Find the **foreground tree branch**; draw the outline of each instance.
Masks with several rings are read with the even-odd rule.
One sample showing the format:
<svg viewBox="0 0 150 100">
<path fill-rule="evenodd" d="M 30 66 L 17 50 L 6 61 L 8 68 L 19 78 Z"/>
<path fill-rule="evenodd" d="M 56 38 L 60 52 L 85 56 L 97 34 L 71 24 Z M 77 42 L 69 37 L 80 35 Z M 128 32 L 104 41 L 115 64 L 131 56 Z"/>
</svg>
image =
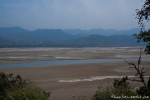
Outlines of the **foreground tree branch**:
<svg viewBox="0 0 150 100">
<path fill-rule="evenodd" d="M 136 19 L 138 19 L 138 21 L 139 25 L 143 28 L 145 26 L 143 22 L 145 20 L 148 22 L 150 19 L 150 0 L 145 0 L 145 1 L 141 9 L 136 9 Z"/>
<path fill-rule="evenodd" d="M 140 55 L 138 60 L 138 64 L 137 67 L 134 63 L 130 62 L 129 62 L 125 60 L 124 61 L 128 63 L 131 67 L 129 67 L 129 69 L 134 68 L 135 69 L 137 73 L 136 72 L 135 76 L 139 76 L 139 80 L 135 79 L 130 80 L 132 79 L 128 79 L 131 81 L 142 82 L 147 91 L 150 93 L 150 91 L 145 82 L 144 77 L 144 72 L 145 74 L 144 70 L 143 72 L 144 68 L 140 69 L 141 59 L 141 55 L 142 53 L 140 48 Z"/>
</svg>

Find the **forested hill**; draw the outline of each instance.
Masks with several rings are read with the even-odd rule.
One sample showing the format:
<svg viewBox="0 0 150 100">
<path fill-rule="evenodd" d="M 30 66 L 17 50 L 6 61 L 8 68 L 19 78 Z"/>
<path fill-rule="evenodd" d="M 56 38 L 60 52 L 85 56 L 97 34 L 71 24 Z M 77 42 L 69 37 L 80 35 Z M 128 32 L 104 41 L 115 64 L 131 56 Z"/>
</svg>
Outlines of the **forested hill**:
<svg viewBox="0 0 150 100">
<path fill-rule="evenodd" d="M 66 31 L 59 29 L 39 29 L 32 31 L 26 30 L 19 27 L 10 27 L 4 28 L 6 27 L 0 27 L 0 35 L 1 39 L 0 43 L 0 47 L 93 47 L 120 46 L 140 46 L 145 44 L 141 43 L 143 44 L 137 44 L 135 37 L 134 37 L 130 34 L 137 33 L 138 31 L 138 29 L 134 29 L 121 31 L 118 33 L 120 31 L 115 30 L 106 30 L 102 32 L 101 29 L 95 29 L 88 31 L 85 32 L 89 32 L 87 33 L 83 33 L 86 31 L 76 30 L 64 30 Z M 106 35 L 101 35 L 99 34 L 104 34 L 109 33 Z M 112 31 L 112 33 L 110 32 Z M 76 35 L 75 33 L 76 31 Z M 98 34 L 95 34 L 96 33 Z"/>
<path fill-rule="evenodd" d="M 68 41 L 63 42 L 62 44 L 67 46 L 82 47 L 115 47 L 130 46 L 143 46 L 146 44 L 144 43 L 137 43 L 135 37 L 127 35 L 117 35 L 105 36 L 94 34 L 95 35 L 91 35 L 76 39 Z"/>
<path fill-rule="evenodd" d="M 34 31 L 27 31 L 29 30 L 22 29 L 18 27 L 10 28 L 2 28 L 1 26 L 0 31 L 0 36 L 7 39 L 17 43 L 22 43 L 26 44 L 26 43 L 28 44 L 30 42 L 45 41 L 49 41 L 60 42 L 66 40 L 73 39 L 77 38 L 75 36 L 70 34 L 66 33 L 59 29 L 38 29 Z"/>
<path fill-rule="evenodd" d="M 15 47 L 17 45 L 13 42 L 8 40 L 1 37 L 0 38 L 0 47 Z"/>
</svg>

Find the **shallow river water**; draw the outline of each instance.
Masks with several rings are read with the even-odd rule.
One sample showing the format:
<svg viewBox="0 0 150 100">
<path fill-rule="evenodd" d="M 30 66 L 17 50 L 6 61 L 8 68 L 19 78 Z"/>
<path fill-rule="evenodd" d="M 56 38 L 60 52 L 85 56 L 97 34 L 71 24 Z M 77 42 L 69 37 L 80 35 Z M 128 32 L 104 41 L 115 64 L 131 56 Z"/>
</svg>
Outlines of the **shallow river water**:
<svg viewBox="0 0 150 100">
<path fill-rule="evenodd" d="M 6 64 L 0 65 L 0 68 L 15 68 L 28 67 L 32 67 L 47 66 L 52 66 L 63 65 L 78 64 L 84 64 L 93 63 L 97 63 L 112 62 L 117 62 L 124 61 L 124 59 L 86 59 L 84 60 L 53 60 L 41 61 L 29 62 L 25 63 L 13 64 Z M 138 58 L 133 58 L 129 59 L 126 59 L 127 61 L 132 60 L 138 60 Z M 150 60 L 150 57 L 146 58 L 142 58 L 142 60 Z"/>
</svg>

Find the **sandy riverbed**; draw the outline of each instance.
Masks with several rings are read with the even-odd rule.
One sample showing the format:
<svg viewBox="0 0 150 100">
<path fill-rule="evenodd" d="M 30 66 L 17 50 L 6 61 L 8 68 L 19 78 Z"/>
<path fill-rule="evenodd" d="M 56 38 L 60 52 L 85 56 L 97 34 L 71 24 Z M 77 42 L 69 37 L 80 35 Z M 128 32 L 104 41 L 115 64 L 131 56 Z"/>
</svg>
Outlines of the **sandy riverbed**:
<svg viewBox="0 0 150 100">
<path fill-rule="evenodd" d="M 63 59 L 91 59 L 108 58 L 130 58 L 139 57 L 140 52 L 140 48 L 138 47 L 107 47 L 103 48 L 0 48 L 0 64 L 6 64 L 11 63 L 9 64 L 16 63 L 29 62 L 36 61 L 47 60 L 58 59 L 56 60 Z M 144 55 L 143 53 L 142 57 L 146 57 L 145 53 Z M 141 50 L 144 51 L 144 50 L 145 49 Z"/>
<path fill-rule="evenodd" d="M 46 66 L 34 67 L 30 66 L 27 68 L 1 68 L 0 71 L 8 73 L 14 73 L 15 75 L 18 74 L 25 78 L 29 78 L 30 80 L 34 80 L 35 83 L 40 87 L 47 91 L 52 92 L 51 97 L 52 100 L 64 100 L 68 99 L 71 100 L 70 97 L 74 98 L 86 96 L 84 97 L 88 100 L 89 100 L 96 91 L 98 88 L 98 86 L 106 86 L 114 80 L 113 77 L 118 78 L 122 77 L 123 76 L 128 76 L 133 77 L 135 73 L 136 73 L 134 69 L 129 69 L 129 65 L 125 62 L 115 62 L 113 63 L 108 63 L 84 64 L 74 65 L 52 66 Z M 119 57 L 128 57 L 126 58 L 134 57 L 138 57 L 139 51 L 139 49 L 135 48 L 73 48 L 61 48 L 55 49 L 57 48 L 33 49 L 34 48 L 26 49 L 22 48 L 18 49 L 12 49 L 6 48 L 8 49 L 0 49 L 1 54 L 2 56 L 0 57 L 8 57 L 7 59 L 1 58 L 0 63 L 1 64 L 26 62 L 26 60 L 23 60 L 23 57 L 36 57 L 37 55 L 37 58 L 30 60 L 28 59 L 27 61 L 45 60 L 47 58 L 43 55 L 53 56 L 78 58 L 101 58 L 118 57 L 118 55 L 120 55 Z M 149 76 L 150 66 L 149 68 L 150 62 L 148 61 L 142 61 L 141 66 L 145 68 L 144 70 L 146 71 L 146 76 Z M 132 83 L 131 81 L 132 88 L 142 84 L 136 82 Z M 22 60 L 17 60 L 20 58 L 14 58 L 16 57 L 22 57 Z M 44 56 L 45 58 L 40 58 L 40 56 Z M 136 61 L 133 63 L 137 63 Z M 8 58 L 11 57 L 13 58 Z"/>
<path fill-rule="evenodd" d="M 134 70 L 129 70 L 128 68 L 128 64 L 124 62 L 118 62 L 120 63 L 114 62 L 116 63 L 108 63 L 90 64 L 70 65 L 60 66 L 40 67 L 20 68 L 16 68 L 0 69 L 0 70 L 4 72 L 9 73 L 19 74 L 25 78 L 29 78 L 30 80 L 34 80 L 35 83 L 40 87 L 41 87 L 47 91 L 52 92 L 52 96 L 51 97 L 52 99 L 56 98 L 56 100 L 65 100 L 70 97 L 74 95 L 77 97 L 85 96 L 88 99 L 90 99 L 93 94 L 94 94 L 98 87 L 99 86 L 107 86 L 109 82 L 113 82 L 113 78 L 111 77 L 119 78 L 122 76 L 134 76 L 135 72 Z M 150 69 L 149 64 L 150 66 L 150 62 L 147 61 L 142 63 L 142 65 L 144 68 L 145 66 L 147 77 Z M 134 82 L 131 86 L 136 87 L 139 83 Z M 89 81 L 88 79 L 91 79 L 93 76 L 93 80 Z M 71 83 L 71 80 L 75 80 L 73 81 Z"/>
</svg>

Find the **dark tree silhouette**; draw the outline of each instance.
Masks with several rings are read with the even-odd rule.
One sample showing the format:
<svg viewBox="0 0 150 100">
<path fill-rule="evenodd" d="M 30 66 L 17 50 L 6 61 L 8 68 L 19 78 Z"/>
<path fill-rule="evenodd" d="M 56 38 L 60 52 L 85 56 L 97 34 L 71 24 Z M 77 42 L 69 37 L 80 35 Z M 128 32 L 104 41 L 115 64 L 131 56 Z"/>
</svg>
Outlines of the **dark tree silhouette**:
<svg viewBox="0 0 150 100">
<path fill-rule="evenodd" d="M 148 43 L 147 44 L 145 50 L 146 55 L 147 54 L 150 54 L 150 29 L 147 31 L 145 31 L 138 34 L 133 34 L 133 36 L 136 36 L 137 40 L 137 42 L 141 42 L 140 41 Z"/>
<path fill-rule="evenodd" d="M 145 0 L 145 1 L 141 9 L 139 10 L 140 9 L 136 9 L 136 17 L 138 20 L 138 22 L 141 28 L 141 31 L 139 34 L 133 34 L 134 37 L 135 35 L 137 39 L 137 43 L 138 42 L 142 41 L 147 43 L 145 50 L 146 55 L 147 54 L 150 54 L 150 29 L 147 31 L 142 31 L 143 28 L 145 27 L 144 22 L 144 21 L 148 21 L 146 22 L 150 21 L 150 0 Z"/>
<path fill-rule="evenodd" d="M 136 9 L 136 14 L 137 14 L 136 18 L 138 19 L 138 23 L 139 23 L 141 27 L 144 27 L 144 23 L 143 22 L 144 20 L 149 21 L 150 20 L 149 16 L 150 18 L 150 0 L 145 0 L 145 1 L 141 9 L 139 10 L 140 9 Z"/>
<path fill-rule="evenodd" d="M 139 79 L 134 79 L 130 81 L 133 81 L 142 82 L 144 86 L 147 90 L 148 92 L 149 90 L 144 79 L 144 72 L 145 74 L 144 70 L 143 72 L 144 68 L 140 69 L 141 59 L 141 54 L 140 52 L 140 56 L 138 60 L 138 65 L 133 64 L 135 63 L 129 62 L 125 60 L 124 61 L 128 63 L 131 67 L 128 68 L 130 69 L 131 68 L 135 69 L 137 73 L 136 72 L 135 76 L 139 76 Z"/>
</svg>

